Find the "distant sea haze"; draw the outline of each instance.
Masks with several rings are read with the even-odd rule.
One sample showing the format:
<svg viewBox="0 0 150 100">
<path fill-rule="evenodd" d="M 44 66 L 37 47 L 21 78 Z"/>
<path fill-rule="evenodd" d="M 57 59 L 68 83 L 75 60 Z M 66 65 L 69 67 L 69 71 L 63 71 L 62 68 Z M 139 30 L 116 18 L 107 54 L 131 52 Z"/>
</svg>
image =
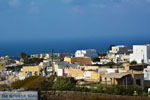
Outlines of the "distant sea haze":
<svg viewBox="0 0 150 100">
<path fill-rule="evenodd" d="M 37 42 L 21 42 L 3 43 L 5 42 L 0 43 L 0 56 L 7 56 L 5 55 L 12 56 L 18 56 L 20 52 L 24 52 L 28 54 L 36 54 L 47 53 L 51 53 L 52 49 L 56 52 L 63 53 L 73 53 L 77 50 L 80 49 L 95 49 L 99 52 L 105 52 L 107 51 L 109 46 L 112 45 L 124 45 L 131 46 L 135 44 L 146 44 L 150 43 L 149 41 L 117 41 L 111 40 L 113 41 L 107 40 L 96 40 L 92 39 L 94 40 L 88 40 L 90 41 L 85 40 L 81 41 L 82 40 L 78 40 L 70 41 L 72 40 L 66 41 L 55 41 Z"/>
</svg>

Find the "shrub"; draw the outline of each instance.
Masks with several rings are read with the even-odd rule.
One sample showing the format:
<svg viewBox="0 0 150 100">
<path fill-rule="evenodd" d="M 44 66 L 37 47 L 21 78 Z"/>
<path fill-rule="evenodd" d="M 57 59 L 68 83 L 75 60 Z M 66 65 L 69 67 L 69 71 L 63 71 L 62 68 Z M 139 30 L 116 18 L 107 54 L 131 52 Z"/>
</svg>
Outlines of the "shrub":
<svg viewBox="0 0 150 100">
<path fill-rule="evenodd" d="M 70 90 L 72 91 L 76 91 L 85 92 L 90 92 L 91 91 L 92 92 L 89 88 L 85 87 L 74 87 Z"/>
<path fill-rule="evenodd" d="M 138 95 L 143 95 L 142 92 L 143 94 L 143 89 L 141 87 L 137 86 L 133 86 L 126 89 L 125 87 L 118 85 L 110 85 L 102 84 L 98 84 L 97 86 L 97 90 L 94 90 L 100 93 L 103 93 L 117 95 L 133 95 L 134 91 L 136 91 Z"/>
<path fill-rule="evenodd" d="M 22 80 L 18 80 L 14 82 L 11 84 L 11 87 L 14 89 L 20 89 L 21 87 L 24 83 Z"/>
<path fill-rule="evenodd" d="M 95 62 L 99 62 L 100 60 L 100 58 L 96 57 L 91 59 L 93 60 L 91 61 Z"/>
<path fill-rule="evenodd" d="M 0 91 L 6 91 L 11 90 L 10 86 L 6 85 L 7 84 L 3 84 L 1 85 L 0 83 Z"/>
<path fill-rule="evenodd" d="M 29 58 L 24 61 L 25 65 L 38 64 L 44 60 L 41 58 Z"/>
<path fill-rule="evenodd" d="M 12 83 L 11 86 L 13 89 L 18 89 L 23 88 L 27 90 L 51 90 L 52 89 L 53 81 L 51 81 L 45 78 L 38 76 L 32 76 L 23 80 L 18 80 Z"/>
<path fill-rule="evenodd" d="M 72 82 L 69 78 L 59 77 L 58 77 L 56 81 L 55 81 L 53 85 L 53 89 L 56 90 L 65 91 L 70 90 L 75 87 L 75 83 Z"/>
<path fill-rule="evenodd" d="M 134 91 L 136 91 L 138 95 L 142 95 L 143 93 L 143 89 L 141 87 L 137 86 L 133 86 L 131 87 L 126 89 L 126 95 L 133 95 L 134 93 Z"/>
<path fill-rule="evenodd" d="M 138 63 L 135 61 L 133 61 L 129 64 L 134 65 Z"/>
<path fill-rule="evenodd" d="M 109 61 L 106 65 L 111 67 L 115 65 L 115 64 L 112 60 L 110 63 Z"/>
</svg>

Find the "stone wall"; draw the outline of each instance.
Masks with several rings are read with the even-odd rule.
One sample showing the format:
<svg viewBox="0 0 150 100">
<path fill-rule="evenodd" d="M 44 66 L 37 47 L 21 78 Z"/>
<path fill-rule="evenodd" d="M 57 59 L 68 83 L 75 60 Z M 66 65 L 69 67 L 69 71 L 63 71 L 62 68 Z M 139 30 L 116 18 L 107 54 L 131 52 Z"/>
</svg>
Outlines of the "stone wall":
<svg viewBox="0 0 150 100">
<path fill-rule="evenodd" d="M 45 92 L 47 91 L 42 91 L 41 94 L 41 99 L 39 100 L 150 100 L 150 98 L 148 97 L 142 97 L 136 96 L 138 97 L 129 96 L 125 96 L 109 95 L 97 93 L 79 92 L 69 91 L 62 91 L 64 92 L 60 91 L 51 91 Z"/>
</svg>

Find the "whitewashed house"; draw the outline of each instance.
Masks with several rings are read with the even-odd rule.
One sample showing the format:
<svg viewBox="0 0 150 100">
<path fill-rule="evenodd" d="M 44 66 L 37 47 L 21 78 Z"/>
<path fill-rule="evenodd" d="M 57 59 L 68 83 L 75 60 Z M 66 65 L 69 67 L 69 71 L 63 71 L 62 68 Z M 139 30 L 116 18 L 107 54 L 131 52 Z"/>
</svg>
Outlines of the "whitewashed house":
<svg viewBox="0 0 150 100">
<path fill-rule="evenodd" d="M 89 49 L 87 50 L 77 50 L 75 53 L 75 57 L 98 57 L 98 55 L 95 49 Z"/>
<path fill-rule="evenodd" d="M 144 69 L 144 79 L 146 80 L 150 80 L 150 66 L 148 66 L 148 67 Z"/>
<path fill-rule="evenodd" d="M 135 61 L 138 63 L 145 63 L 150 64 L 150 44 L 146 44 L 148 45 L 133 45 L 133 52 L 134 53 L 130 54 L 130 62 Z"/>
</svg>

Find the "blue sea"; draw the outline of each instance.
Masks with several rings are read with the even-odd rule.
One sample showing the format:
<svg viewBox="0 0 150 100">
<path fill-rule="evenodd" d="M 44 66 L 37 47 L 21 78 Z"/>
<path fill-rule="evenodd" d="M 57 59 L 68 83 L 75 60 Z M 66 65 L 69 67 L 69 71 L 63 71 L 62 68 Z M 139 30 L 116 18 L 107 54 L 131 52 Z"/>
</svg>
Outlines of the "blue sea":
<svg viewBox="0 0 150 100">
<path fill-rule="evenodd" d="M 95 49 L 99 52 L 106 52 L 110 44 L 111 45 L 123 45 L 132 46 L 134 44 L 146 44 L 150 43 L 150 41 L 140 40 L 115 40 L 103 39 L 105 40 L 97 39 L 81 40 L 75 39 L 77 40 L 69 40 L 65 39 L 67 40 L 60 40 L 51 41 L 53 40 L 41 41 L 33 41 L 21 42 L 17 41 L 13 42 L 1 42 L 0 45 L 0 56 L 7 56 L 5 55 L 12 56 L 17 56 L 21 53 L 19 52 L 24 52 L 28 54 L 34 54 L 49 53 L 53 50 L 58 53 L 74 53 L 76 50 L 81 49 Z"/>
</svg>

